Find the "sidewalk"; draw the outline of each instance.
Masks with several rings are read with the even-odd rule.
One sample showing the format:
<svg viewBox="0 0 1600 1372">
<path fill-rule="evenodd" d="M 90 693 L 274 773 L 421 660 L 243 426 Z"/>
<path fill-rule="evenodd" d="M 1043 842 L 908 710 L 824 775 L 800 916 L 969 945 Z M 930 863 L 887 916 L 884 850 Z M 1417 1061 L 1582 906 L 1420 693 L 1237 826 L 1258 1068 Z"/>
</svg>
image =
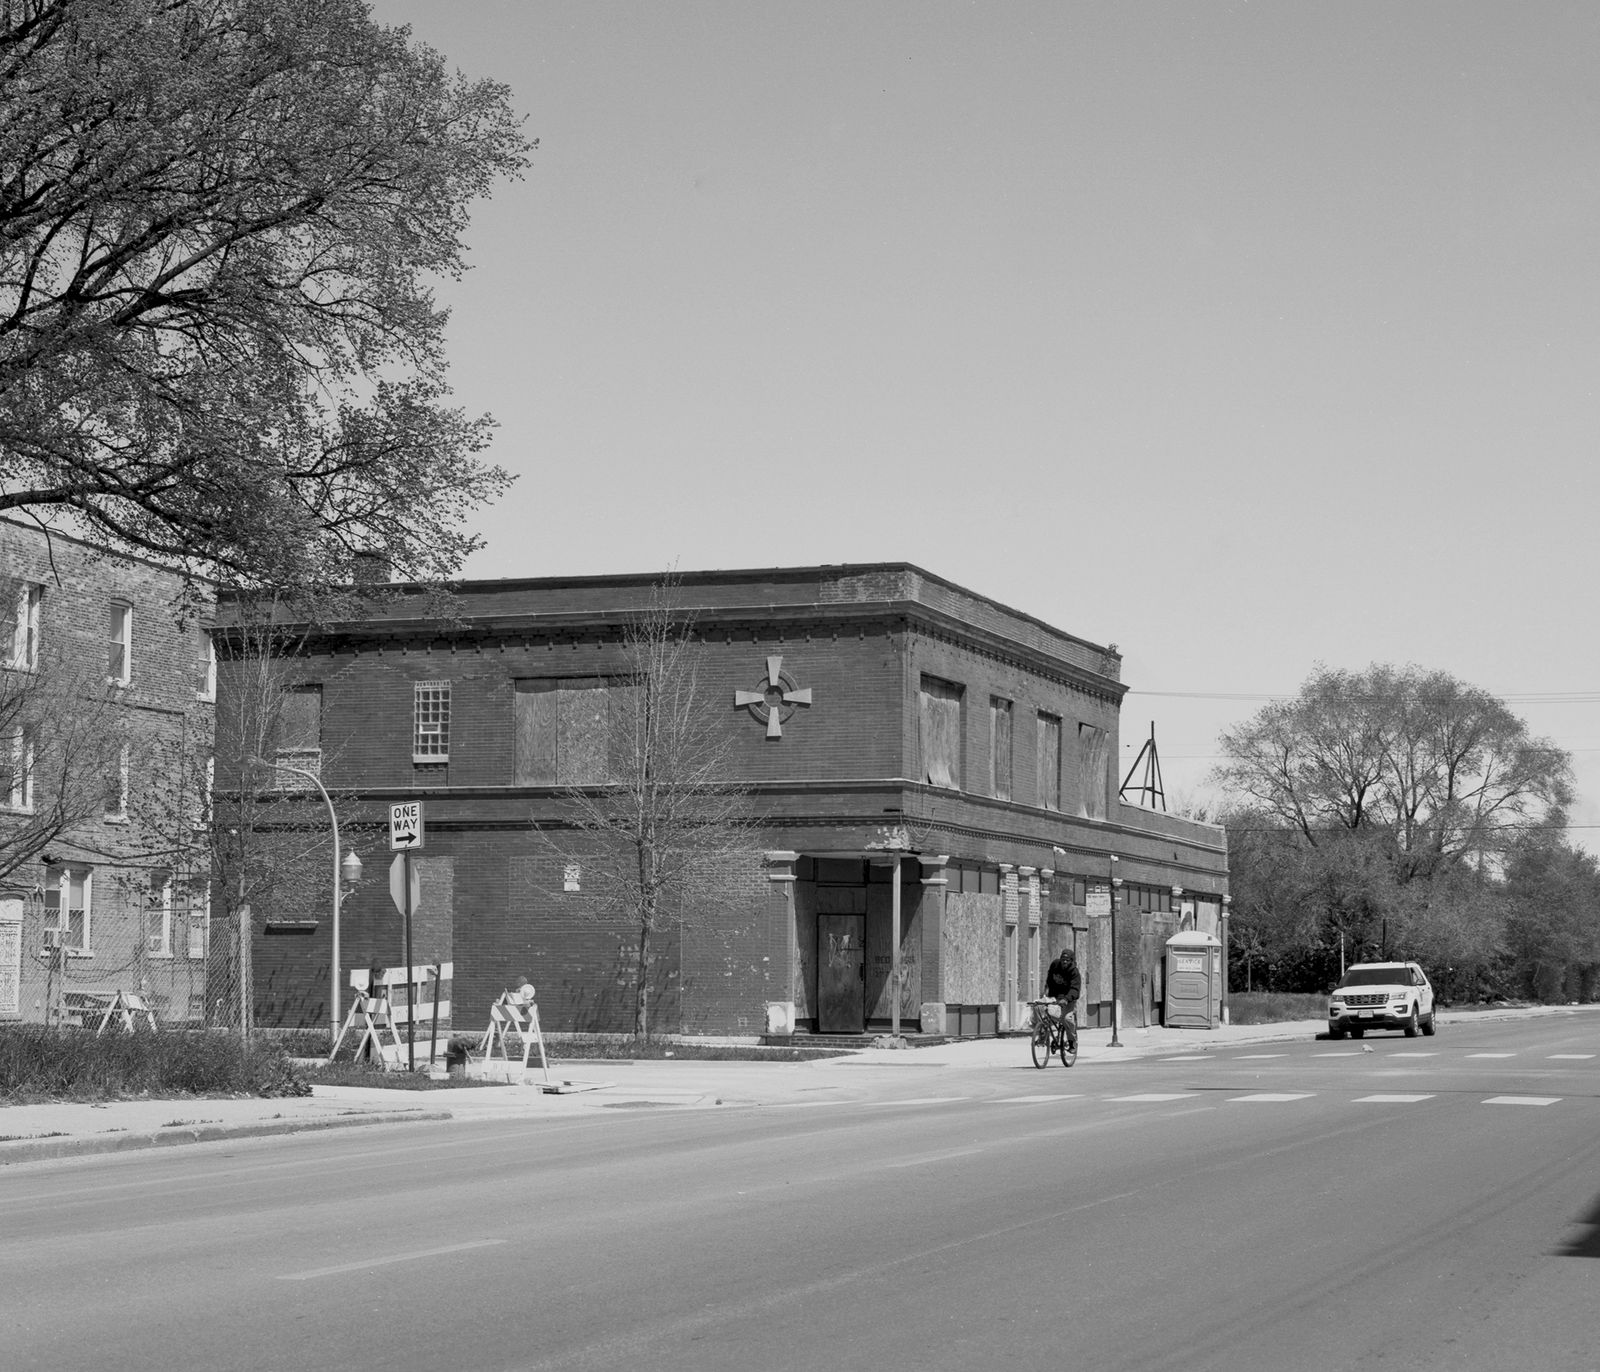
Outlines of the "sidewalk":
<svg viewBox="0 0 1600 1372">
<path fill-rule="evenodd" d="M 875 1084 L 926 1072 L 931 1083 L 945 1068 L 1010 1070 L 1029 1059 L 1027 1038 L 1013 1035 L 904 1049 L 866 1048 L 838 1057 L 801 1062 L 610 1061 L 588 1060 L 552 1063 L 549 1077 L 561 1092 L 543 1091 L 544 1075 L 534 1068 L 521 1083 L 423 1091 L 316 1085 L 308 1098 L 187 1098 L 0 1106 L 0 1164 L 257 1136 L 406 1123 L 516 1118 L 532 1121 L 591 1115 L 598 1111 L 658 1107 L 787 1106 L 828 1101 L 871 1099 Z M 1327 1027 L 1321 1019 L 1254 1026 L 1222 1026 L 1214 1030 L 1123 1028 L 1119 1047 L 1111 1047 L 1109 1029 L 1082 1029 L 1077 1072 L 1142 1057 L 1224 1050 L 1245 1045 L 1315 1037 Z M 1464 1022 L 1571 1013 L 1566 1006 L 1475 1012 L 1440 1012 L 1442 1027 Z"/>
</svg>

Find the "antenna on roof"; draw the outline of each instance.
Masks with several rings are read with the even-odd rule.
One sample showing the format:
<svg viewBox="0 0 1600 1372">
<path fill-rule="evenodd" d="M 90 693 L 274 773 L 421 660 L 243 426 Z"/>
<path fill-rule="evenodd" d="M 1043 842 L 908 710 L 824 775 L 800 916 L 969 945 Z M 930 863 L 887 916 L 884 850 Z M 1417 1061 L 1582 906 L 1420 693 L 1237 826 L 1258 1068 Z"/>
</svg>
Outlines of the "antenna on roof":
<svg viewBox="0 0 1600 1372">
<path fill-rule="evenodd" d="M 1136 790 L 1137 804 L 1154 809 L 1159 801 L 1160 810 L 1166 811 L 1166 806 L 1153 720 L 1150 727 L 1150 735 L 1122 783 L 1119 794 L 1121 799 L 1127 800 L 1130 783 L 1142 764 L 1144 768 L 1143 781 Z"/>
</svg>

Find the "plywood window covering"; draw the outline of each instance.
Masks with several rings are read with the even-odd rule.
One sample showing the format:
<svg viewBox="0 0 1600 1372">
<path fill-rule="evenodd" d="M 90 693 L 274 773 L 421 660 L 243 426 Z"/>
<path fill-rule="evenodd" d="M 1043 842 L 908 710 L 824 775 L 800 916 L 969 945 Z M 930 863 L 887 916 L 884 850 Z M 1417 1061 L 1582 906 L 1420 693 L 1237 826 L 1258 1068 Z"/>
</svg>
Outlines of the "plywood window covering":
<svg viewBox="0 0 1600 1372">
<path fill-rule="evenodd" d="M 413 761 L 417 763 L 448 762 L 450 739 L 451 689 L 449 681 L 418 681 L 414 687 L 414 728 Z"/>
<path fill-rule="evenodd" d="M 1081 817 L 1098 820 L 1105 818 L 1108 783 L 1108 738 L 1105 730 L 1087 723 L 1078 723 L 1079 774 L 1081 779 L 1078 812 Z"/>
<path fill-rule="evenodd" d="M 961 787 L 961 708 L 964 689 L 961 685 L 924 675 L 921 680 L 920 705 L 920 738 L 924 777 L 931 785 L 953 789 Z"/>
<path fill-rule="evenodd" d="M 990 792 L 997 799 L 1010 801 L 1012 780 L 1012 726 L 1013 702 L 999 697 L 990 697 Z"/>
<path fill-rule="evenodd" d="M 1061 754 L 1062 720 L 1057 716 L 1040 711 L 1037 726 L 1037 773 L 1039 793 L 1038 802 L 1044 808 L 1059 811 L 1061 807 Z"/>
<path fill-rule="evenodd" d="M 286 692 L 282 698 L 278 723 L 278 744 L 275 757 L 281 763 L 320 775 L 322 704 L 322 687 L 315 684 L 302 684 Z M 307 784 L 292 773 L 279 772 L 275 784 L 281 789 L 293 789 Z"/>
<path fill-rule="evenodd" d="M 514 784 L 578 786 L 604 783 L 612 777 L 611 756 L 614 718 L 624 702 L 622 692 L 631 689 L 630 684 L 597 677 L 526 679 L 515 681 Z"/>
</svg>

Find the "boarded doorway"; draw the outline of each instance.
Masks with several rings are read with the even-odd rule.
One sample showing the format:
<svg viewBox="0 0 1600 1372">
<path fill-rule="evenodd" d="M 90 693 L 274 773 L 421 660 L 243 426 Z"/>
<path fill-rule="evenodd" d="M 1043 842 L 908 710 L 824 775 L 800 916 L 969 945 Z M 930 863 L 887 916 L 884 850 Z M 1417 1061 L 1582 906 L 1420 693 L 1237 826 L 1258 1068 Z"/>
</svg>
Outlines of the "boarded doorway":
<svg viewBox="0 0 1600 1372">
<path fill-rule="evenodd" d="M 818 1028 L 820 1032 L 859 1033 L 865 1029 L 864 964 L 864 915 L 818 914 Z"/>
</svg>

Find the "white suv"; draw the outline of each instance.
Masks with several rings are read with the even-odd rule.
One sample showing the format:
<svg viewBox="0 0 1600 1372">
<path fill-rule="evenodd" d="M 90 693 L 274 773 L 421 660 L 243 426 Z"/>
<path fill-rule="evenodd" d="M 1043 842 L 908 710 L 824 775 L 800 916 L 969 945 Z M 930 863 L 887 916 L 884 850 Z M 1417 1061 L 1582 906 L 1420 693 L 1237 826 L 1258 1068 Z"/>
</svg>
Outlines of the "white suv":
<svg viewBox="0 0 1600 1372">
<path fill-rule="evenodd" d="M 1435 1034 L 1434 990 L 1419 966 L 1414 962 L 1359 963 L 1350 966 L 1332 994 L 1328 1013 L 1330 1038 L 1341 1039 L 1348 1033 L 1359 1039 L 1368 1028 L 1402 1029 L 1408 1037 Z"/>
</svg>

